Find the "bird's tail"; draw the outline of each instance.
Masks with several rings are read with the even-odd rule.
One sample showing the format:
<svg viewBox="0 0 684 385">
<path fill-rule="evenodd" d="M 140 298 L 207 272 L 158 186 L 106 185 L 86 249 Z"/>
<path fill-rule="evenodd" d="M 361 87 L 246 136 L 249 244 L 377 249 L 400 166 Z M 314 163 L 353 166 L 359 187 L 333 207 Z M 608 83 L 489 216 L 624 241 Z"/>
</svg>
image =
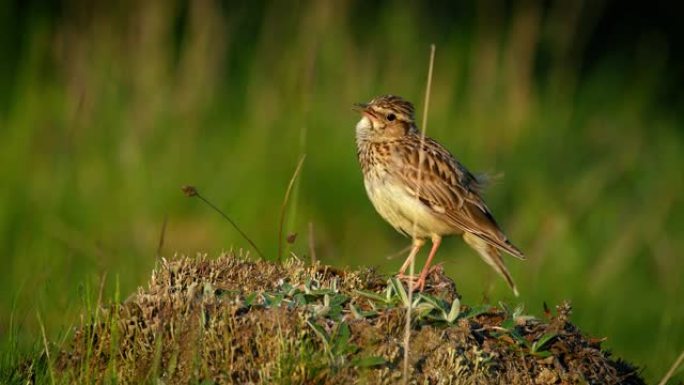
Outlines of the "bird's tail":
<svg viewBox="0 0 684 385">
<path fill-rule="evenodd" d="M 502 258 L 501 253 L 498 248 L 490 244 L 485 240 L 473 234 L 464 231 L 463 238 L 466 243 L 478 252 L 482 259 L 489 265 L 507 282 L 508 286 L 512 289 L 515 296 L 519 296 L 519 293 L 515 284 Z"/>
</svg>

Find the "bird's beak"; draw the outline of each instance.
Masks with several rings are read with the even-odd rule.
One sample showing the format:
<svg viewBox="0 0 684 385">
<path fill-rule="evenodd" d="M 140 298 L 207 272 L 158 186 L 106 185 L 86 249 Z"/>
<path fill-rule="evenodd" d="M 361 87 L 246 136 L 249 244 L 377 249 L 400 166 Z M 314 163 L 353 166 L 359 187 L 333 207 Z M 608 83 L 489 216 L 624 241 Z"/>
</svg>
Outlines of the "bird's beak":
<svg viewBox="0 0 684 385">
<path fill-rule="evenodd" d="M 353 110 L 361 113 L 365 116 L 371 119 L 375 119 L 375 115 L 373 112 L 366 103 L 357 103 L 353 105 Z"/>
<path fill-rule="evenodd" d="M 360 112 L 363 112 L 367 110 L 368 105 L 365 103 L 355 103 L 352 108 L 352 110 Z"/>
</svg>

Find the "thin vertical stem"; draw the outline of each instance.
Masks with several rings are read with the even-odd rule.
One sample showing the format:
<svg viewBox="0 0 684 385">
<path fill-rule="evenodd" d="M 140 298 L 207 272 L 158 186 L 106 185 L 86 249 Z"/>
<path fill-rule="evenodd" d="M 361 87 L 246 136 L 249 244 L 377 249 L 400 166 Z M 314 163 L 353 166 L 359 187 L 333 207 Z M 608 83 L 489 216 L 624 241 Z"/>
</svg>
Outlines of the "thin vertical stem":
<svg viewBox="0 0 684 385">
<path fill-rule="evenodd" d="M 53 385 L 55 384 L 55 380 L 52 365 L 52 363 L 49 351 L 48 343 L 46 335 L 45 328 L 43 323 L 39 312 L 36 312 L 37 317 L 39 324 L 41 330 L 45 353 L 47 361 L 48 368 L 48 372 L 50 377 L 51 384 Z"/>
<path fill-rule="evenodd" d="M 280 212 L 280 216 L 278 234 L 278 253 L 277 258 L 279 264 L 282 260 L 283 238 L 283 231 L 287 205 L 290 196 L 296 179 L 300 172 L 307 154 L 302 154 L 297 165 L 295 170 L 289 182 L 281 207 Z"/>
<path fill-rule="evenodd" d="M 426 88 L 424 101 L 423 116 L 421 130 L 417 178 L 418 184 L 416 191 L 416 200 L 420 196 L 422 165 L 425 157 L 424 150 L 429 105 L 435 53 L 436 48 L 434 44 L 430 45 L 430 54 Z M 411 316 L 413 297 L 413 283 L 408 284 L 408 302 L 407 306 L 405 330 L 404 341 L 403 380 L 404 384 L 409 384 L 409 356 L 411 328 Z M 415 257 L 410 262 L 409 276 L 413 277 L 415 269 Z M 417 227 L 417 216 L 414 216 L 413 227 L 413 233 L 415 234 Z"/>
<path fill-rule="evenodd" d="M 682 351 L 682 352 L 673 364 L 669 370 L 666 374 L 661 380 L 658 385 L 666 385 L 666 384 L 673 375 L 677 368 L 681 365 L 684 360 L 684 351 Z"/>
</svg>

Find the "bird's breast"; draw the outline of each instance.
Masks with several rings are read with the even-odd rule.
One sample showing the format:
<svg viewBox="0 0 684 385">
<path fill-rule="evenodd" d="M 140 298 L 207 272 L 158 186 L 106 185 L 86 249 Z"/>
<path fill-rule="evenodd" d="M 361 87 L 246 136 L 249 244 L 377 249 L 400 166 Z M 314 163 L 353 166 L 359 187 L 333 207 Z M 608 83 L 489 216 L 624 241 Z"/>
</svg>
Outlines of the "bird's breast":
<svg viewBox="0 0 684 385">
<path fill-rule="evenodd" d="M 387 222 L 400 232 L 406 235 L 422 238 L 429 237 L 434 234 L 443 235 L 454 233 L 454 229 L 447 224 L 440 216 L 414 196 L 410 194 L 407 188 L 397 179 L 381 167 L 375 167 L 364 175 L 364 183 L 368 196 L 376 210 Z"/>
</svg>

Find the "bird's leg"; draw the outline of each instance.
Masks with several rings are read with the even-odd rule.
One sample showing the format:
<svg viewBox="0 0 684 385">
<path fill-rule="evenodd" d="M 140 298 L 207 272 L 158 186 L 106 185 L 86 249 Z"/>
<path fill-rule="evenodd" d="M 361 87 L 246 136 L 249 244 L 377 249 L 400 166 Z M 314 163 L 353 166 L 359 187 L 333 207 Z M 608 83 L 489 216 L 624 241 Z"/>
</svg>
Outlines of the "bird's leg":
<svg viewBox="0 0 684 385">
<path fill-rule="evenodd" d="M 414 290 L 423 291 L 425 286 L 425 282 L 429 271 L 430 265 L 435 254 L 441 243 L 441 237 L 438 235 L 432 235 L 432 247 L 430 253 L 417 281 L 415 282 L 414 286 Z"/>
<path fill-rule="evenodd" d="M 422 246 L 424 245 L 425 241 L 422 239 L 415 238 L 413 241 L 411 250 L 407 258 L 403 264 L 397 276 L 397 277 L 401 279 L 406 279 L 413 280 L 416 278 L 412 276 L 405 276 L 405 272 L 408 268 Z"/>
</svg>

